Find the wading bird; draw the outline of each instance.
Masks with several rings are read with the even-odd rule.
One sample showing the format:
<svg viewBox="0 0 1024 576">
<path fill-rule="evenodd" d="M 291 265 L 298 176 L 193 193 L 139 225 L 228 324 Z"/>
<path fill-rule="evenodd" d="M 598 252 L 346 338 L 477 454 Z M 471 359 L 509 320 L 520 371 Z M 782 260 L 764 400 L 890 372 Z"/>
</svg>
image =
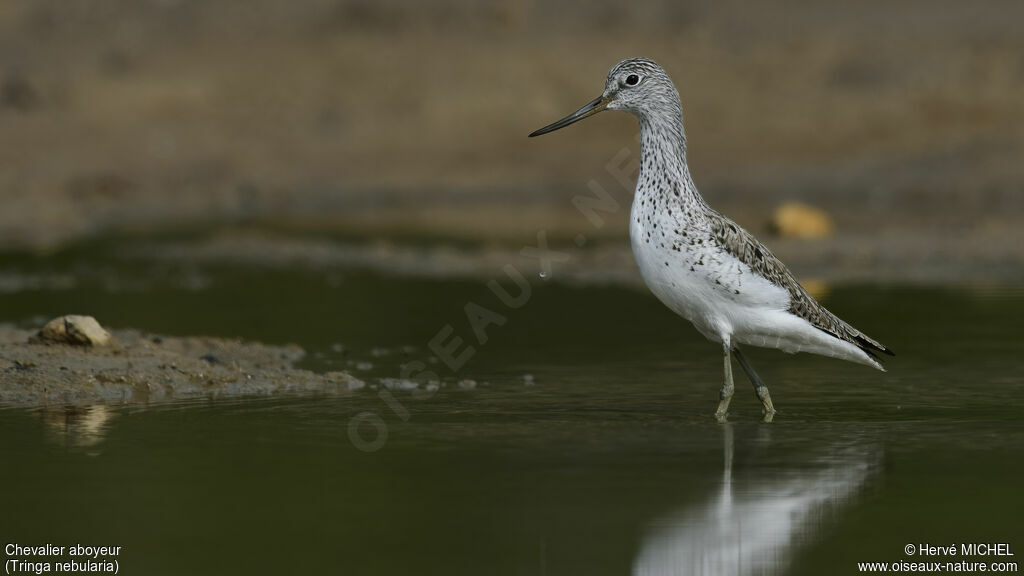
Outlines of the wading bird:
<svg viewBox="0 0 1024 576">
<path fill-rule="evenodd" d="M 641 166 L 630 216 L 630 238 L 634 255 L 646 285 L 668 308 L 691 322 L 704 337 L 723 346 L 724 376 L 716 418 L 724 421 L 734 390 L 731 355 L 735 357 L 751 381 L 768 421 L 776 413 L 768 389 L 739 350 L 740 344 L 779 349 L 788 353 L 808 352 L 861 363 L 884 371 L 875 353 L 893 354 L 890 350 L 835 316 L 809 295 L 783 263 L 749 232 L 708 206 L 698 192 L 688 169 L 680 98 L 672 81 L 660 66 L 647 58 L 632 58 L 618 63 L 609 72 L 601 95 L 568 116 L 530 134 L 530 138 L 554 131 L 605 110 L 623 110 L 638 117 L 641 133 Z"/>
</svg>

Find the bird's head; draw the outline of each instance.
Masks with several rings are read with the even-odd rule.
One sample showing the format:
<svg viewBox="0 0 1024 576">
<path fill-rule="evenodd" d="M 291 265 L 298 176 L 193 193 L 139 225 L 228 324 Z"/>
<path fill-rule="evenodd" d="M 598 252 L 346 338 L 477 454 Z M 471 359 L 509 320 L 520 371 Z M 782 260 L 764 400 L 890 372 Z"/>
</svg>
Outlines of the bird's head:
<svg viewBox="0 0 1024 576">
<path fill-rule="evenodd" d="M 606 79 L 604 90 L 601 95 L 566 117 L 531 133 L 530 137 L 538 136 L 560 129 L 604 110 L 621 110 L 630 112 L 641 118 L 656 115 L 662 110 L 677 111 L 679 106 L 679 96 L 671 80 L 662 68 L 654 61 L 644 58 L 631 58 L 618 63 L 610 71 Z"/>
</svg>

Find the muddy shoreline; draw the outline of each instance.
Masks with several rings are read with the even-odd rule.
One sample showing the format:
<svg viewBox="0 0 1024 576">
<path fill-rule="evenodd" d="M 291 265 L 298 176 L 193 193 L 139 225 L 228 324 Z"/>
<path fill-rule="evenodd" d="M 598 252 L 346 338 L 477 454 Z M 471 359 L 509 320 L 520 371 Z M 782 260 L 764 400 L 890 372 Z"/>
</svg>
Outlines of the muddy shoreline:
<svg viewBox="0 0 1024 576">
<path fill-rule="evenodd" d="M 37 332 L 0 324 L 0 405 L 33 406 L 82 406 L 98 404 L 146 404 L 204 398 L 249 397 L 299 393 L 340 394 L 361 388 L 365 383 L 344 372 L 316 373 L 294 367 L 305 354 L 299 346 L 274 346 L 221 338 L 160 336 L 135 330 L 113 330 L 114 341 L 109 346 L 95 347 L 29 342 Z"/>
</svg>

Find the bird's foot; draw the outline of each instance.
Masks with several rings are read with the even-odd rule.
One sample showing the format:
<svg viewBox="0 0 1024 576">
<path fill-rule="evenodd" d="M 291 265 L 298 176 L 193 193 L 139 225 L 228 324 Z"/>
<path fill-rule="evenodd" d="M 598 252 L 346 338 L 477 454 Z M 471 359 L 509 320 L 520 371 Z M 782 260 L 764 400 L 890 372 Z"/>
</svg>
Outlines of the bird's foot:
<svg viewBox="0 0 1024 576">
<path fill-rule="evenodd" d="M 728 409 L 731 399 L 731 398 L 721 400 L 715 413 L 715 418 L 719 423 L 723 423 L 727 421 Z"/>
<path fill-rule="evenodd" d="M 762 404 L 764 419 L 765 422 L 771 422 L 776 412 L 769 392 L 767 387 L 762 385 L 762 386 L 756 388 L 756 393 Z"/>
</svg>

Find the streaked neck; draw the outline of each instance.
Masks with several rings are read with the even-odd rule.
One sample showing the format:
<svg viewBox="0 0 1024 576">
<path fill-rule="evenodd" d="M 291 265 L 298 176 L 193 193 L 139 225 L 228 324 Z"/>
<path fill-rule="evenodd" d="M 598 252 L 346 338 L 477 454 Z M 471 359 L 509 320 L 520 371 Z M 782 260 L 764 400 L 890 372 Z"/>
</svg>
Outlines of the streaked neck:
<svg viewBox="0 0 1024 576">
<path fill-rule="evenodd" d="M 692 181 L 686 160 L 686 143 L 681 108 L 677 99 L 673 105 L 669 105 L 655 112 L 638 114 L 641 133 L 641 165 L 637 191 L 648 194 L 657 193 L 672 194 L 684 203 L 695 202 L 703 203 Z"/>
</svg>

